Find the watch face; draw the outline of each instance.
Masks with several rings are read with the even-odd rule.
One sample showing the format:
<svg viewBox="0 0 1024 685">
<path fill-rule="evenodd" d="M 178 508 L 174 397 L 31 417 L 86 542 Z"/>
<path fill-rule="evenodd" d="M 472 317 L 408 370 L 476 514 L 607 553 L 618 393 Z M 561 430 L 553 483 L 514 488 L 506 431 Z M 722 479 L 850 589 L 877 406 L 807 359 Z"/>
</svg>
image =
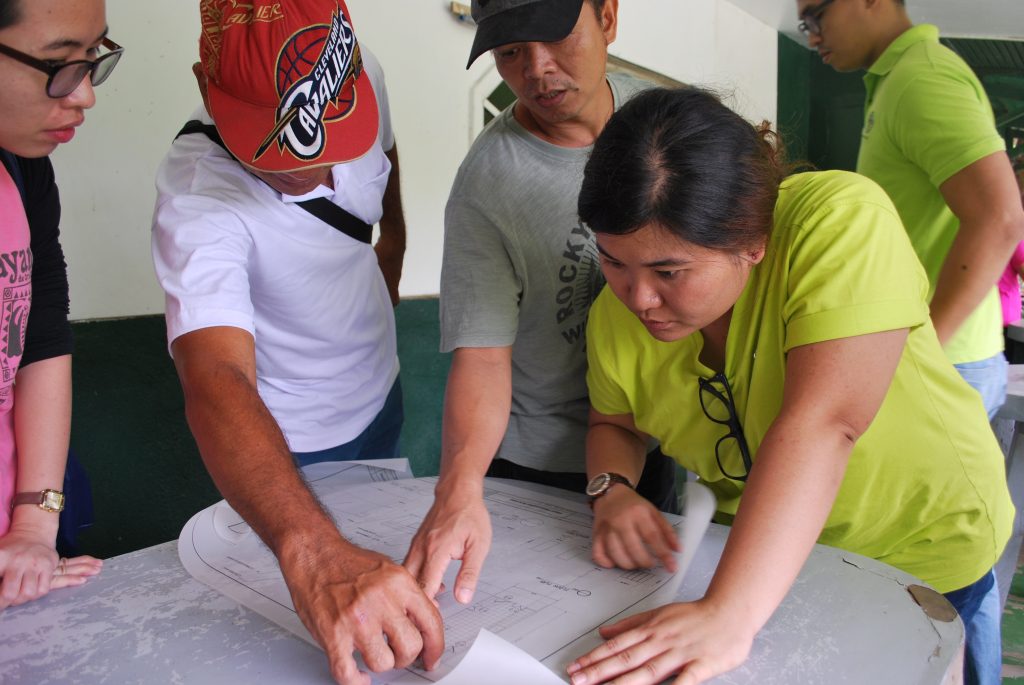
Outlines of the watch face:
<svg viewBox="0 0 1024 685">
<path fill-rule="evenodd" d="M 599 495 L 606 491 L 609 486 L 611 478 L 608 473 L 603 473 L 597 475 L 589 482 L 585 491 L 587 495 L 594 497 Z"/>
<path fill-rule="evenodd" d="M 41 492 L 42 497 L 39 506 L 44 509 L 51 512 L 59 512 L 63 510 L 64 502 L 64 496 L 61 492 L 53 490 L 45 490 Z"/>
</svg>

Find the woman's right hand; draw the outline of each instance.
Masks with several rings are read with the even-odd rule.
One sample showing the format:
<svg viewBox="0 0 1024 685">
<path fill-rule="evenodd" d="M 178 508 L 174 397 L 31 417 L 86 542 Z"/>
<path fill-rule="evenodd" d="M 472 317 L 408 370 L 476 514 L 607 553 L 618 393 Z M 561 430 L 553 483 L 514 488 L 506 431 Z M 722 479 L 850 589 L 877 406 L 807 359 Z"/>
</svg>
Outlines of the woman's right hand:
<svg viewBox="0 0 1024 685">
<path fill-rule="evenodd" d="M 614 624 L 600 627 L 599 632 L 605 643 L 577 659 L 567 668 L 572 685 L 595 685 L 608 682 L 625 683 L 632 685 L 654 685 L 678 674 L 672 681 L 673 685 L 695 685 L 737 667 L 748 658 L 757 626 L 747 624 L 748 615 L 717 606 L 706 598 L 695 602 L 670 604 L 626 618 Z"/>
<path fill-rule="evenodd" d="M 22 604 L 43 596 L 53 589 L 81 585 L 90 577 L 99 574 L 103 561 L 89 556 L 81 556 L 62 560 L 48 541 L 32 532 L 12 527 L 0 540 L 0 611 L 9 606 Z"/>
<path fill-rule="evenodd" d="M 594 502 L 594 519 L 592 537 L 592 553 L 594 561 L 602 567 L 617 567 L 625 569 L 648 568 L 655 566 L 658 560 L 672 573 L 676 570 L 676 554 L 680 549 L 676 531 L 652 504 L 629 487 L 619 484 L 614 485 Z"/>
</svg>

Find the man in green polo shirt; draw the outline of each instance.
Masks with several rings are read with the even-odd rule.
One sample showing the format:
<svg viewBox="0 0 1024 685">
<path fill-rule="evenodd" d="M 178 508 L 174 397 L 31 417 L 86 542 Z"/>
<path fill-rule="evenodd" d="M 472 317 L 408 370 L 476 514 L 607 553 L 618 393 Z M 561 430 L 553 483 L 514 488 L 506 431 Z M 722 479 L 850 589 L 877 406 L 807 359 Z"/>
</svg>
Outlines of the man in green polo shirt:
<svg viewBox="0 0 1024 685">
<path fill-rule="evenodd" d="M 1008 156 L 996 130 L 991 106 L 977 77 L 957 55 L 939 43 L 937 27 L 911 24 L 902 0 L 796 0 L 801 29 L 824 62 L 838 71 L 865 70 L 866 106 L 857 170 L 880 184 L 891 197 L 929 278 L 931 318 L 945 351 L 965 380 L 978 390 L 991 418 L 1005 399 L 1006 362 L 1002 352 L 1001 313 L 996 284 L 1017 243 L 1024 237 L 1024 216 Z M 998 683 L 1000 678 L 999 607 L 995 586 L 972 621 L 965 668 L 967 683 Z"/>
<path fill-rule="evenodd" d="M 1024 237 L 1024 219 L 1003 141 L 996 130 L 991 106 L 977 77 L 957 55 L 939 43 L 937 27 L 912 24 L 901 0 L 796 0 L 802 28 L 824 62 L 839 71 L 865 70 L 867 98 L 857 170 L 880 184 L 891 197 L 930 279 L 932 320 L 948 356 L 968 382 L 981 392 L 991 417 L 1003 402 L 1006 370 L 1002 352 L 1000 309 L 995 285 L 1017 243 Z"/>
</svg>

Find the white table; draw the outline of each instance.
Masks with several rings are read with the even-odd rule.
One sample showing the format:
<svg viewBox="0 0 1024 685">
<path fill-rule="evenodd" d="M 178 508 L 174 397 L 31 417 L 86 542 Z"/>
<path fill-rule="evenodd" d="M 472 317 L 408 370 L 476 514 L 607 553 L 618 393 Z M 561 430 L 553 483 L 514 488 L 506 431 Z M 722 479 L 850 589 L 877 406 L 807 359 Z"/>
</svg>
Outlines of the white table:
<svg viewBox="0 0 1024 685">
<path fill-rule="evenodd" d="M 189 577 L 179 563 L 174 542 L 109 559 L 101 575 L 79 588 L 57 591 L 40 600 L 0 613 L 0 679 L 5 685 L 63 683 L 331 683 L 326 660 L 316 648 Z M 786 600 L 756 639 L 750 659 L 741 667 L 711 682 L 732 684 L 869 683 L 889 682 L 905 684 L 959 682 L 964 628 L 958 618 L 948 622 L 929 618 L 906 591 L 917 580 L 885 564 L 837 549 L 817 545 Z M 713 573 L 729 530 L 713 524 L 698 552 L 685 585 L 701 594 Z"/>
</svg>

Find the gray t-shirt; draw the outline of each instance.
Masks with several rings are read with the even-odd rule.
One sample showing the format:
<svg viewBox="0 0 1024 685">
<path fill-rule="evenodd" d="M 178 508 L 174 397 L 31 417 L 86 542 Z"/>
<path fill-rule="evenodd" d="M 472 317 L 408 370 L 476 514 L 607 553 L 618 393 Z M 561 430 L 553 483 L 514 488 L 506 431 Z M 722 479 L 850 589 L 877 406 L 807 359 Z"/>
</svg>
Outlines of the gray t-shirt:
<svg viewBox="0 0 1024 685">
<path fill-rule="evenodd" d="M 589 407 L 586 383 L 585 329 L 588 310 L 603 284 L 593 235 L 578 219 L 577 202 L 584 166 L 592 148 L 569 148 L 553 145 L 530 134 L 514 119 L 510 106 L 480 134 L 460 167 L 446 208 L 444 252 L 440 296 L 441 348 L 445 353 L 461 347 L 512 347 L 512 397 L 510 423 L 496 456 L 530 468 L 559 472 L 585 472 L 584 447 Z M 616 109 L 650 84 L 619 73 L 608 76 Z"/>
</svg>

